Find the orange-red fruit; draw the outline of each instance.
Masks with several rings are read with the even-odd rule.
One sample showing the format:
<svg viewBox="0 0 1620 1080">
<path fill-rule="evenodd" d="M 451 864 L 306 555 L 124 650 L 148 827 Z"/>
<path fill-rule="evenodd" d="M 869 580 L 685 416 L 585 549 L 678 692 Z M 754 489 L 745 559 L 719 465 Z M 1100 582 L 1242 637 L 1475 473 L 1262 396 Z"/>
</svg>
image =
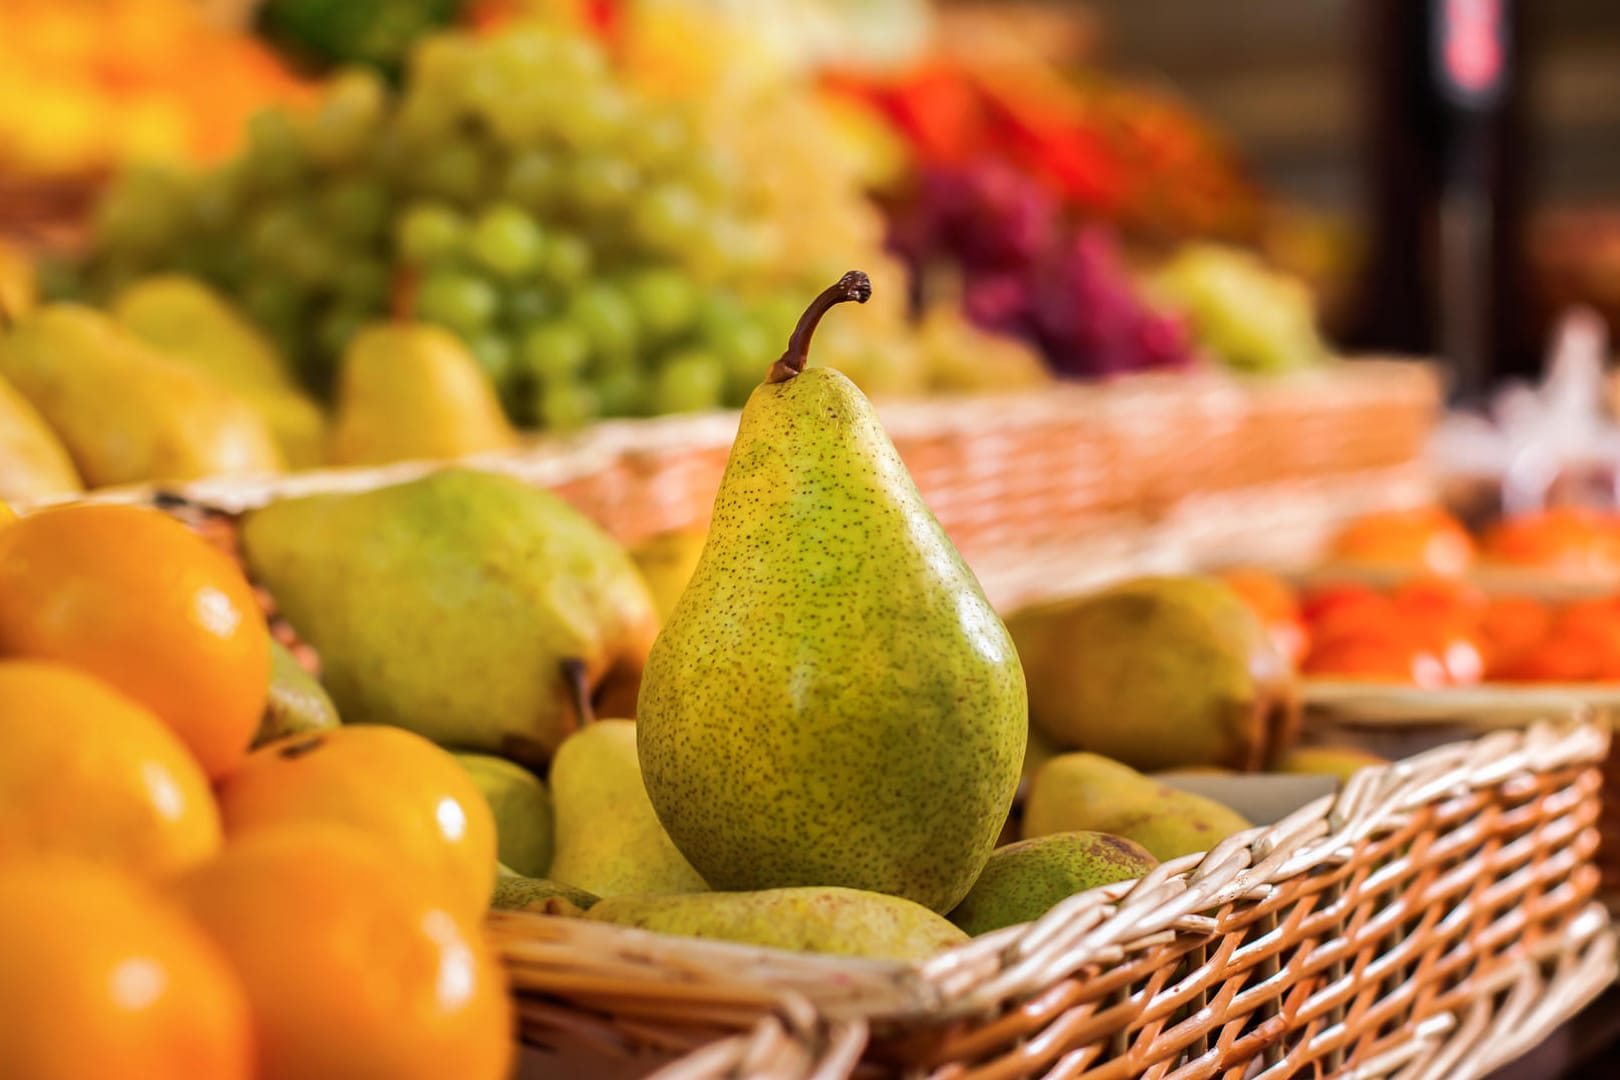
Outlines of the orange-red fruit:
<svg viewBox="0 0 1620 1080">
<path fill-rule="evenodd" d="M 209 544 L 158 510 L 120 505 L 82 505 L 35 513 L 0 531 L 0 654 L 58 661 L 88 671 L 153 712 L 185 742 L 211 779 L 220 777 L 241 762 L 260 721 L 269 689 L 270 643 L 265 618 L 239 568 Z"/>
<path fill-rule="evenodd" d="M 1415 685 L 1424 689 L 1447 685 L 1452 680 L 1445 659 L 1431 648 L 1398 636 L 1376 637 L 1349 637 L 1327 642 L 1312 649 L 1301 671 L 1307 675 L 1344 680 L 1386 682 Z"/>
<path fill-rule="evenodd" d="M 251 1024 L 244 989 L 215 945 L 183 913 L 120 873 L 76 861 L 43 860 L 0 868 L 0 1076 L 22 1080 L 248 1080 L 253 1077 Z"/>
<path fill-rule="evenodd" d="M 1468 532 L 1454 516 L 1439 507 L 1425 507 L 1416 509 L 1389 511 L 1368 515 L 1353 522 L 1338 535 L 1330 546 L 1331 558 L 1350 563 L 1415 569 L 1446 576 L 1457 576 L 1467 571 L 1475 557 L 1474 543 Z"/>
<path fill-rule="evenodd" d="M 245 987 L 255 1020 L 259 1080 L 502 1080 L 509 1074 L 512 1041 L 510 1006 L 502 973 L 474 925 L 444 906 L 436 888 L 418 879 L 413 867 L 392 860 L 387 848 L 348 826 L 291 825 L 260 830 L 232 840 L 220 856 L 178 882 L 177 895 L 228 957 Z"/>
<path fill-rule="evenodd" d="M 1573 507 L 1552 509 L 1511 518 L 1497 524 L 1486 535 L 1482 544 L 1482 555 L 1492 562 L 1573 574 L 1611 575 L 1620 570 L 1620 526 L 1613 515 Z"/>
</svg>

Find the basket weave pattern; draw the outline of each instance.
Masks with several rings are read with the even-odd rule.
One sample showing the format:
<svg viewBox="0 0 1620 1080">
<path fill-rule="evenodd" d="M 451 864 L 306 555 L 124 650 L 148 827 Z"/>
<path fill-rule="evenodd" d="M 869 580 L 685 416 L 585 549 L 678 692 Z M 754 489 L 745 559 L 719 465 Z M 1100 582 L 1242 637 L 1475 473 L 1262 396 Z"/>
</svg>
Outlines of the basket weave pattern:
<svg viewBox="0 0 1620 1080">
<path fill-rule="evenodd" d="M 526 1038 L 539 1045 L 586 1036 L 608 1054 L 682 1055 L 660 1074 L 666 1080 L 719 1076 L 816 1077 L 905 1074 L 968 1080 L 1047 1076 L 1173 1080 L 1247 1076 L 1342 1075 L 1460 1080 L 1479 1075 L 1530 1047 L 1615 977 L 1615 949 L 1592 861 L 1607 729 L 1588 722 L 1559 721 L 1492 734 L 1359 774 L 1336 798 L 1320 799 L 1275 825 L 1232 837 L 1207 854 L 1166 863 L 1141 880 L 1073 896 L 1036 923 L 1002 930 L 916 966 L 815 957 L 678 939 L 552 917 L 498 912 L 489 927 L 513 978 Z"/>
</svg>

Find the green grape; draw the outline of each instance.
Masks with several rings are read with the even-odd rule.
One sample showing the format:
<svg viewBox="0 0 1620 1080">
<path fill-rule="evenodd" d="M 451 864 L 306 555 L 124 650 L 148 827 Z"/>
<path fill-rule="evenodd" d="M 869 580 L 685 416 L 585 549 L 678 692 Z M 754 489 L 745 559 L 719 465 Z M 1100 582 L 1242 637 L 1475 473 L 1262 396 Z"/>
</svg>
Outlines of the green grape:
<svg viewBox="0 0 1620 1080">
<path fill-rule="evenodd" d="M 636 311 L 638 321 L 649 341 L 660 342 L 670 340 L 682 334 L 692 326 L 698 314 L 699 296 L 696 286 L 681 270 L 663 267 L 644 270 L 630 276 L 624 283 L 625 290 Z"/>
<path fill-rule="evenodd" d="M 321 165 L 334 166 L 355 161 L 361 156 L 381 123 L 386 105 L 386 91 L 378 75 L 368 69 L 349 69 L 336 76 L 329 84 L 323 99 L 303 125 L 303 144 L 310 158 Z"/>
<path fill-rule="evenodd" d="M 538 266 L 545 251 L 544 236 L 532 216 L 519 207 L 509 204 L 497 203 L 487 208 L 474 223 L 469 244 L 472 255 L 483 266 L 504 277 L 514 278 L 524 275 Z"/>
<path fill-rule="evenodd" d="M 253 322 L 272 336 L 283 349 L 296 342 L 304 328 L 306 312 L 304 294 L 288 282 L 276 278 L 258 277 L 248 281 L 238 295 L 240 307 Z"/>
<path fill-rule="evenodd" d="M 289 115 L 282 111 L 271 109 L 261 111 L 250 118 L 247 125 L 246 173 L 256 190 L 270 192 L 288 189 L 298 184 L 304 173 L 304 163 L 297 132 Z"/>
<path fill-rule="evenodd" d="M 586 425 L 600 414 L 600 403 L 595 392 L 589 387 L 576 383 L 566 383 L 545 387 L 540 390 L 536 405 L 536 415 L 541 427 L 550 430 L 569 430 Z"/>
<path fill-rule="evenodd" d="M 409 65 L 410 79 L 413 87 L 425 93 L 443 97 L 453 95 L 466 81 L 482 61 L 480 43 L 461 34 L 447 32 L 423 38 L 414 46 Z"/>
<path fill-rule="evenodd" d="M 455 99 L 443 93 L 431 91 L 421 83 L 413 86 L 394 116 L 394 127 L 401 140 L 419 152 L 431 154 L 432 149 L 453 143 L 456 137 L 459 120 Z M 429 156 L 416 162 L 419 167 L 429 165 L 433 159 Z"/>
<path fill-rule="evenodd" d="M 395 247 L 399 257 L 413 265 L 432 266 L 454 261 L 466 248 L 469 226 L 463 215 L 453 207 L 440 201 L 426 200 L 411 203 L 396 223 Z"/>
<path fill-rule="evenodd" d="M 422 319 L 449 327 L 469 339 L 485 329 L 494 318 L 498 305 L 498 294 L 494 286 L 482 278 L 458 271 L 438 270 L 423 277 L 417 296 L 417 313 Z"/>
<path fill-rule="evenodd" d="M 502 192 L 506 198 L 531 211 L 544 211 L 556 204 L 563 175 L 554 156 L 543 150 L 531 148 L 518 153 L 506 167 L 501 187 Z"/>
<path fill-rule="evenodd" d="M 350 257 L 334 273 L 331 284 L 333 292 L 346 304 L 356 309 L 370 310 L 380 313 L 386 310 L 392 289 L 393 279 L 389 266 L 376 260 Z"/>
<path fill-rule="evenodd" d="M 566 100 L 566 107 L 556 109 L 551 119 L 555 129 L 564 142 L 577 150 L 589 150 L 602 148 L 635 138 L 635 129 L 631 122 L 631 107 L 624 93 L 611 83 L 606 81 L 594 87 L 576 87 Z"/>
<path fill-rule="evenodd" d="M 652 404 L 659 413 L 679 413 L 716 408 L 721 404 L 727 376 L 720 360 L 709 353 L 693 349 L 686 349 L 665 357 L 656 376 L 652 392 Z"/>
<path fill-rule="evenodd" d="M 742 169 L 733 156 L 713 146 L 687 160 L 683 176 L 690 188 L 701 197 L 718 204 L 726 204 L 734 202 L 742 181 Z"/>
<path fill-rule="evenodd" d="M 649 172 L 659 172 L 684 166 L 694 152 L 692 130 L 685 118 L 676 112 L 664 110 L 645 116 L 635 125 L 635 136 L 625 144 L 625 151 L 635 165 Z"/>
<path fill-rule="evenodd" d="M 638 330 L 633 306 L 621 291 L 604 282 L 592 282 L 572 295 L 567 310 L 567 319 L 585 332 L 594 353 L 606 355 L 618 352 L 633 353 L 637 346 Z"/>
<path fill-rule="evenodd" d="M 191 194 L 190 219 L 195 226 L 207 232 L 222 232 L 234 226 L 243 210 L 243 183 L 239 169 L 233 163 L 199 176 Z"/>
<path fill-rule="evenodd" d="M 642 412 L 643 394 L 643 380 L 640 374 L 632 369 L 623 369 L 595 376 L 594 382 L 603 416 L 634 416 Z"/>
<path fill-rule="evenodd" d="M 255 261 L 267 267 L 281 267 L 293 257 L 285 254 L 301 243 L 305 230 L 305 210 L 295 202 L 281 201 L 266 204 L 257 214 L 250 218 L 245 231 L 245 245 Z"/>
<path fill-rule="evenodd" d="M 375 181 L 357 176 L 336 180 L 317 195 L 318 211 L 328 226 L 345 238 L 364 240 L 381 234 L 388 224 L 390 201 L 386 188 Z"/>
<path fill-rule="evenodd" d="M 514 350 L 509 339 L 497 333 L 483 333 L 472 339 L 469 347 L 472 354 L 497 389 L 505 387 L 514 377 Z"/>
<path fill-rule="evenodd" d="M 705 298 L 699 318 L 698 338 L 709 352 L 719 358 L 726 374 L 726 401 L 732 404 L 741 404 L 763 379 L 772 360 L 786 343 L 787 337 L 774 338 L 756 321 L 748 317 L 733 298 L 717 294 Z"/>
<path fill-rule="evenodd" d="M 420 151 L 394 126 L 390 125 L 379 132 L 364 157 L 362 170 L 387 182 L 396 190 L 405 186 L 415 171 L 420 161 Z"/>
<path fill-rule="evenodd" d="M 106 248 L 127 253 L 157 252 L 178 241 L 183 233 L 189 195 L 179 177 L 159 170 L 145 168 L 131 171 L 109 193 L 97 208 L 95 230 L 98 241 Z"/>
<path fill-rule="evenodd" d="M 575 377 L 584 370 L 591 351 L 591 341 L 582 328 L 574 324 L 560 321 L 537 325 L 523 336 L 521 357 L 524 367 L 546 385 L 552 385 Z"/>
<path fill-rule="evenodd" d="M 510 150 L 521 151 L 531 147 L 552 132 L 557 115 L 567 110 L 567 102 L 558 102 L 555 88 L 549 84 L 528 82 L 509 89 L 503 88 L 501 95 L 479 106 L 479 114 L 496 141 Z"/>
<path fill-rule="evenodd" d="M 636 238 L 656 251 L 674 255 L 681 254 L 695 242 L 699 241 L 706 227 L 708 216 L 702 203 L 689 188 L 677 183 L 663 182 L 647 191 L 637 199 L 632 209 L 632 225 Z"/>
<path fill-rule="evenodd" d="M 569 34 L 559 36 L 554 42 L 548 68 L 548 76 L 562 85 L 587 85 L 604 81 L 608 74 L 608 61 L 600 46 L 595 42 L 581 35 Z"/>
<path fill-rule="evenodd" d="M 584 238 L 574 233 L 552 232 L 545 253 L 543 272 L 547 278 L 561 285 L 570 286 L 583 282 L 589 274 L 593 263 L 593 254 L 591 246 Z"/>
<path fill-rule="evenodd" d="M 541 285 L 527 284 L 507 288 L 501 306 L 509 325 L 519 328 L 526 328 L 543 321 L 556 314 L 560 306 L 558 300 L 552 291 Z"/>
<path fill-rule="evenodd" d="M 548 28 L 532 24 L 503 32 L 497 37 L 482 46 L 482 63 L 497 71 L 512 85 L 519 85 L 534 78 L 537 71 L 546 71 L 559 53 L 558 35 Z"/>
<path fill-rule="evenodd" d="M 570 202 L 581 209 L 598 213 L 622 209 L 635 193 L 639 181 L 634 167 L 622 158 L 592 155 L 575 158 L 570 163 L 566 184 L 566 193 Z"/>
<path fill-rule="evenodd" d="M 481 193 L 488 165 L 484 153 L 477 144 L 466 139 L 456 139 L 445 144 L 421 162 L 414 176 L 414 183 L 418 191 L 464 205 L 470 205 L 477 201 Z"/>
<path fill-rule="evenodd" d="M 785 343 L 796 326 L 804 307 L 802 298 L 794 293 L 774 293 L 752 304 L 750 313 L 754 322 L 760 326 L 769 337 Z"/>
</svg>

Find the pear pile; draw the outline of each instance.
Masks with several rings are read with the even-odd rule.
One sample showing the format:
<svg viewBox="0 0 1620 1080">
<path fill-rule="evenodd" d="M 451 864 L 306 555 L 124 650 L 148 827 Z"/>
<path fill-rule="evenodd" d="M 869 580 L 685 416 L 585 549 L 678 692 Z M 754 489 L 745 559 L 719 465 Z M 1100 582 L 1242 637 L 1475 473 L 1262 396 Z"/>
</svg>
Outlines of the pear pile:
<svg viewBox="0 0 1620 1080">
<path fill-rule="evenodd" d="M 343 720 L 404 726 L 454 750 L 496 813 L 500 863 L 492 906 L 763 946 L 905 961 L 1038 917 L 1071 894 L 1140 876 L 1251 827 L 1234 810 L 1137 772 L 1171 765 L 1243 768 L 1264 755 L 1280 685 L 1264 635 L 1226 587 L 1196 579 L 1151 579 L 1013 618 L 1010 633 L 925 504 L 864 394 L 836 370 L 807 365 L 813 333 L 830 308 L 869 296 L 867 277 L 852 271 L 814 300 L 744 409 L 707 531 L 661 536 L 631 554 L 560 498 L 505 476 L 453 467 L 395 487 L 281 500 L 245 516 L 240 539 L 246 566 L 321 659 L 322 684 L 311 688 L 294 665 L 278 664 L 283 731 Z M 1293 758 L 1299 768 L 1338 768 L 1344 759 L 1318 753 Z M 1021 779 L 1029 784 L 1020 819 L 1009 820 Z"/>
</svg>

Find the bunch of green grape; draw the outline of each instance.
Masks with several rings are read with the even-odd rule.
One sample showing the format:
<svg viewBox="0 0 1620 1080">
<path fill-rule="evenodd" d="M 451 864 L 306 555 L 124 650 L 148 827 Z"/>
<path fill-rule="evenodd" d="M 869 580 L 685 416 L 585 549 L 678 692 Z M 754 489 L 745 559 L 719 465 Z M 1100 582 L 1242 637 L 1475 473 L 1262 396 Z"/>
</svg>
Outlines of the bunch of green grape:
<svg viewBox="0 0 1620 1080">
<path fill-rule="evenodd" d="M 483 39 L 449 33 L 420 43 L 397 96 L 366 71 L 342 73 L 306 113 L 268 112 L 255 118 L 239 158 L 197 175 L 142 171 L 121 178 L 99 208 L 93 254 L 82 270 L 83 292 L 101 298 L 141 275 L 162 271 L 190 272 L 222 288 L 294 358 L 312 390 L 326 393 L 345 345 L 363 324 L 393 315 L 442 324 L 461 336 L 492 379 L 514 420 L 547 427 L 571 427 L 602 416 L 650 415 L 740 404 L 781 348 L 808 286 L 772 257 L 733 160 L 703 139 L 679 105 L 650 100 L 625 89 L 594 41 L 559 28 L 528 25 Z"/>
</svg>

